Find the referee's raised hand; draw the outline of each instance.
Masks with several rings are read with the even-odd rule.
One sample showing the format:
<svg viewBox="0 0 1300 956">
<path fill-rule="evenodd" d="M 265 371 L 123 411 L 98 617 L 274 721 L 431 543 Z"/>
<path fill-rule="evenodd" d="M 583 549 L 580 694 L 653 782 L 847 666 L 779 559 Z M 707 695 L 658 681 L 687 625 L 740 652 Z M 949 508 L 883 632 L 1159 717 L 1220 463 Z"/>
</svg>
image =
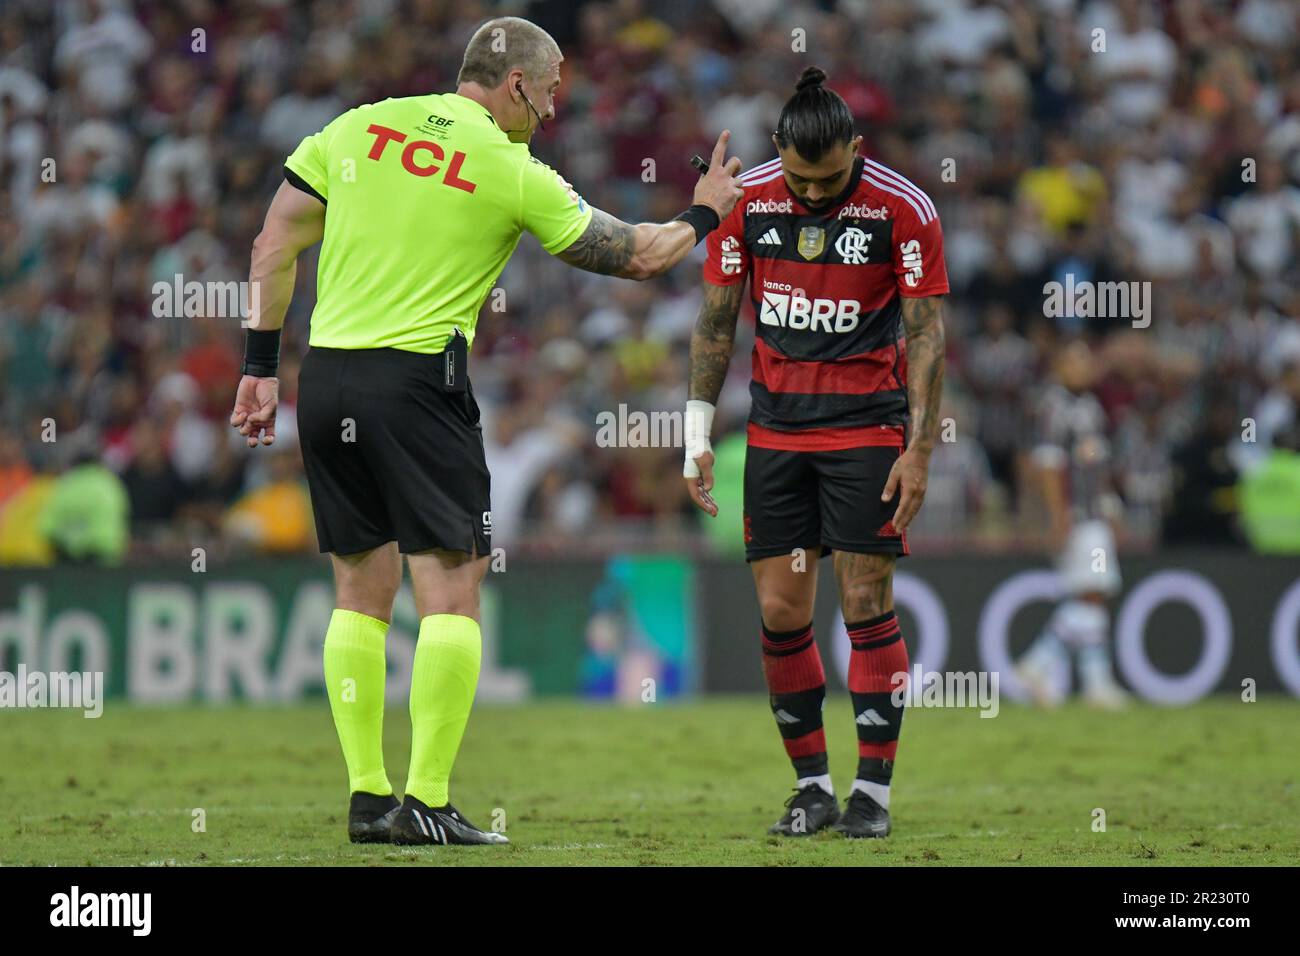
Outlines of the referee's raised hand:
<svg viewBox="0 0 1300 956">
<path fill-rule="evenodd" d="M 278 402 L 278 378 L 261 378 L 246 374 L 242 377 L 238 387 L 233 411 L 230 419 L 231 425 L 239 430 L 240 434 L 246 437 L 250 448 L 256 448 L 259 443 L 268 446 L 273 444 L 275 437 L 275 421 Z"/>
<path fill-rule="evenodd" d="M 742 165 L 739 157 L 726 158 L 726 149 L 730 136 L 730 130 L 722 130 L 710 157 L 709 171 L 699 179 L 694 191 L 694 203 L 710 206 L 721 219 L 725 219 L 744 194 L 738 178 Z"/>
</svg>

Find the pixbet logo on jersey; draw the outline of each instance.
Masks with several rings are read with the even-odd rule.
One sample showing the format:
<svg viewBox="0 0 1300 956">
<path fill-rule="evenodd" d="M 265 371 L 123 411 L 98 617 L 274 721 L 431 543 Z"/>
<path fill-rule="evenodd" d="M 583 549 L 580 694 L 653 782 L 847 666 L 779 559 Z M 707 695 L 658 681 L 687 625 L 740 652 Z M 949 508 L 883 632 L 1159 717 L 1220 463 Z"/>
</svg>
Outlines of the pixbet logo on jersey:
<svg viewBox="0 0 1300 956">
<path fill-rule="evenodd" d="M 888 209 L 885 205 L 875 209 L 865 205 L 851 203 L 844 206 L 839 213 L 837 218 L 842 219 L 849 218 L 860 219 L 883 220 L 888 219 Z"/>
<path fill-rule="evenodd" d="M 788 199 L 782 201 L 772 200 L 754 200 L 749 202 L 746 207 L 746 214 L 761 213 L 789 213 L 793 212 L 792 200 Z"/>
<path fill-rule="evenodd" d="M 820 298 L 810 299 L 797 290 L 788 295 L 764 289 L 759 317 L 761 323 L 781 328 L 816 331 L 819 324 L 826 333 L 846 334 L 858 328 L 861 305 L 856 299 L 842 300 Z"/>
</svg>

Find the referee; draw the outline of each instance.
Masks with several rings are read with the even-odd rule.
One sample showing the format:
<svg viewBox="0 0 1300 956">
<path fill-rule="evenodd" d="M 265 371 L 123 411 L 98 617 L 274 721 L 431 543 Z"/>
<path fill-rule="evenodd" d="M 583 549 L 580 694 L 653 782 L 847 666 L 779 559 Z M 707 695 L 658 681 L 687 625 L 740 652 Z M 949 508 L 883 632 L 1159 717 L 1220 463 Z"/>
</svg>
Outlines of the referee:
<svg viewBox="0 0 1300 956">
<path fill-rule="evenodd" d="M 690 208 L 668 223 L 630 225 L 588 205 L 556 172 L 529 155 L 532 132 L 552 117 L 563 55 L 550 34 L 526 20 L 506 16 L 483 23 L 468 43 L 455 92 L 390 99 L 349 110 L 303 141 L 284 163 L 284 178 L 253 247 L 250 279 L 261 300 L 250 320 L 244 365 L 230 422 L 253 447 L 274 443 L 280 330 L 293 291 L 298 253 L 322 240 L 308 350 L 300 373 L 298 427 L 320 548 L 332 556 L 337 600 L 324 642 L 324 678 L 350 781 L 349 836 L 353 841 L 422 844 L 506 843 L 505 837 L 472 826 L 448 801 L 448 780 L 473 701 L 480 665 L 479 587 L 491 553 L 490 479 L 467 363 L 481 306 L 525 230 L 550 253 L 579 269 L 633 279 L 647 279 L 669 270 L 727 216 L 739 198 L 739 160 L 724 156 L 728 133 L 722 132 Z M 382 758 L 386 634 L 402 576 L 401 554 L 406 554 L 421 622 L 411 678 L 412 755 L 402 804 L 394 795 Z"/>
</svg>

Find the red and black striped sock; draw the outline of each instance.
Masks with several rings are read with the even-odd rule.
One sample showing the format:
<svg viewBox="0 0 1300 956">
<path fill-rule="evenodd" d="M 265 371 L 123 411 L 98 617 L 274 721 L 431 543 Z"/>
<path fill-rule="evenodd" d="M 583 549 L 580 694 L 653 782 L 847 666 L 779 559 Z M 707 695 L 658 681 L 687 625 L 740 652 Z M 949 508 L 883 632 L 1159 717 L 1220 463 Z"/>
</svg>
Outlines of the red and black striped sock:
<svg viewBox="0 0 1300 956">
<path fill-rule="evenodd" d="M 791 632 L 772 632 L 764 625 L 762 632 L 763 667 L 770 696 L 770 703 L 787 753 L 799 779 L 827 775 L 828 767 L 822 712 L 826 689 L 824 671 L 811 624 Z"/>
<path fill-rule="evenodd" d="M 896 674 L 908 672 L 908 656 L 895 613 L 891 610 L 880 616 L 846 626 L 852 647 L 850 658 L 848 683 L 853 705 L 859 746 L 858 781 L 887 788 L 891 779 L 904 709 L 902 703 L 894 704 L 894 692 L 900 685 L 893 680 Z"/>
</svg>

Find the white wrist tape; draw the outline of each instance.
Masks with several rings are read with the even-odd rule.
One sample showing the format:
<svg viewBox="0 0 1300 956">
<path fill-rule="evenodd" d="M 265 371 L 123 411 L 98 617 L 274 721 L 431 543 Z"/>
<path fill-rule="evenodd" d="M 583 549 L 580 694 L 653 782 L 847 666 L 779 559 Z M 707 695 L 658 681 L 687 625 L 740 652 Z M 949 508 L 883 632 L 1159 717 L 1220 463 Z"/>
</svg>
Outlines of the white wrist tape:
<svg viewBox="0 0 1300 956">
<path fill-rule="evenodd" d="M 699 400 L 689 400 L 686 405 L 684 424 L 685 462 L 683 472 L 685 478 L 698 478 L 700 473 L 696 458 L 712 451 L 710 437 L 715 408 L 713 404 Z"/>
</svg>

